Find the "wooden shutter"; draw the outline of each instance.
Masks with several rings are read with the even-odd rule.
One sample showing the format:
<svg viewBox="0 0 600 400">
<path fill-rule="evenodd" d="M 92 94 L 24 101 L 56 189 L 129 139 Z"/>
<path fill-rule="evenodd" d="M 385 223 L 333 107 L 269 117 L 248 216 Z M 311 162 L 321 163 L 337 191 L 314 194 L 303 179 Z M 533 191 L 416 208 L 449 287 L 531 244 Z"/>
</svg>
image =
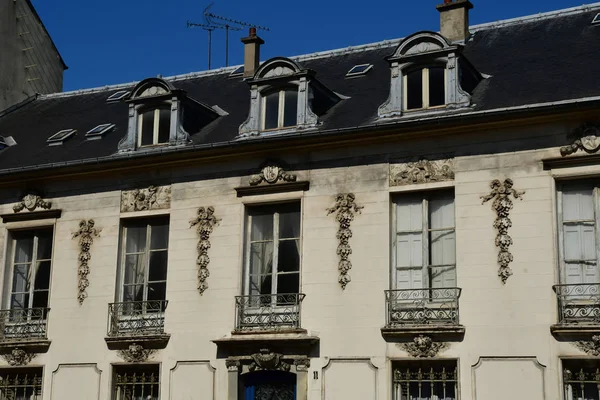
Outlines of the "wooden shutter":
<svg viewBox="0 0 600 400">
<path fill-rule="evenodd" d="M 456 287 L 456 272 L 455 267 L 456 261 L 455 248 L 456 250 L 455 235 L 455 211 L 453 194 L 449 192 L 437 195 L 429 200 L 429 227 L 431 230 L 429 236 L 429 249 L 431 282 L 431 286 L 435 288 L 446 287 Z"/>
</svg>

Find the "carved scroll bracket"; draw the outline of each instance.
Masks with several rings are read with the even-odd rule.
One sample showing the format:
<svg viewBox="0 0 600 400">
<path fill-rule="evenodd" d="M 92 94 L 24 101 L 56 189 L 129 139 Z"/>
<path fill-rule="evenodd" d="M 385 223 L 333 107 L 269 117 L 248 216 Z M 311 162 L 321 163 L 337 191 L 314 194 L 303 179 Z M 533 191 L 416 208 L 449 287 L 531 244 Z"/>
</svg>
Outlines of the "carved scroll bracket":
<svg viewBox="0 0 600 400">
<path fill-rule="evenodd" d="M 154 349 L 146 349 L 141 345 L 137 343 L 131 343 L 127 349 L 121 350 L 117 352 L 119 356 L 127 362 L 133 363 L 144 362 L 148 361 L 155 353 L 157 351 Z"/>
<path fill-rule="evenodd" d="M 518 191 L 513 188 L 514 182 L 510 179 L 505 179 L 505 181 L 493 180 L 490 185 L 492 190 L 489 194 L 481 197 L 483 204 L 493 199 L 492 208 L 496 213 L 497 217 L 494 223 L 494 227 L 497 231 L 497 235 L 495 241 L 496 246 L 499 247 L 498 262 L 500 266 L 498 274 L 504 284 L 513 273 L 509 265 L 513 261 L 513 257 L 508 248 L 514 243 L 508 232 L 509 228 L 513 225 L 509 215 L 510 211 L 513 207 L 512 195 L 516 199 L 522 200 L 522 196 L 526 193 L 523 191 Z"/>
<path fill-rule="evenodd" d="M 171 186 L 150 186 L 146 189 L 137 189 L 129 191 L 123 191 L 121 195 L 121 212 L 129 212 L 151 210 L 162 209 L 166 209 L 170 208 L 171 196 Z"/>
<path fill-rule="evenodd" d="M 573 154 L 580 150 L 584 151 L 589 154 L 597 153 L 600 149 L 600 126 L 584 124 L 573 133 L 578 138 L 570 145 L 561 147 L 560 152 L 563 157 Z"/>
<path fill-rule="evenodd" d="M 591 356 L 597 357 L 600 356 L 600 335 L 593 335 L 590 341 L 578 341 L 573 343 L 577 348 Z"/>
<path fill-rule="evenodd" d="M 355 196 L 352 192 L 347 194 L 337 194 L 334 206 L 327 209 L 327 215 L 336 213 L 336 220 L 339 224 L 339 228 L 337 234 L 337 238 L 339 242 L 337 252 L 339 259 L 338 268 L 340 273 L 339 282 L 344 291 L 351 278 L 348 272 L 352 267 L 350 257 L 352 250 L 348 240 L 352 237 L 351 223 L 354 219 L 356 213 L 360 213 L 364 206 L 360 206 L 355 203 Z"/>
<path fill-rule="evenodd" d="M 435 161 L 423 160 L 390 166 L 390 186 L 397 186 L 435 182 L 449 181 L 454 179 L 454 163 L 451 158 L 446 160 L 437 160 Z"/>
<path fill-rule="evenodd" d="M 408 343 L 404 343 L 398 344 L 398 348 L 399 347 L 413 357 L 424 358 L 431 358 L 435 357 L 449 347 L 448 343 L 442 342 L 435 342 L 428 336 L 420 335 L 414 338 L 413 342 Z"/>
<path fill-rule="evenodd" d="M 91 256 L 90 250 L 94 240 L 94 237 L 98 237 L 101 230 L 94 227 L 95 223 L 91 218 L 90 220 L 81 220 L 79 224 L 79 230 L 73 233 L 73 238 L 79 237 L 79 243 L 80 251 L 78 259 L 79 259 L 78 276 L 78 300 L 81 305 L 88 296 L 86 290 L 89 286 L 88 276 L 90 272 L 89 263 Z"/>
<path fill-rule="evenodd" d="M 215 226 L 221 221 L 214 216 L 214 207 L 210 206 L 208 207 L 200 207 L 198 210 L 198 215 L 196 219 L 190 222 L 190 228 L 196 226 L 199 239 L 198 246 L 198 255 L 197 259 L 198 271 L 198 289 L 201 296 L 208 287 L 206 281 L 210 274 L 208 267 L 210 260 L 208 252 L 211 246 L 210 240 L 210 236 Z"/>
<path fill-rule="evenodd" d="M 46 201 L 42 199 L 39 195 L 33 194 L 30 193 L 24 196 L 20 202 L 16 203 L 13 207 L 13 212 L 18 213 L 26 209 L 29 211 L 34 211 L 38 208 L 49 210 L 52 206 L 52 202 Z"/>
<path fill-rule="evenodd" d="M 11 351 L 11 353 L 1 355 L 7 363 L 12 366 L 24 366 L 30 363 L 37 354 L 28 352 L 25 350 L 20 348 L 16 348 Z"/>
</svg>

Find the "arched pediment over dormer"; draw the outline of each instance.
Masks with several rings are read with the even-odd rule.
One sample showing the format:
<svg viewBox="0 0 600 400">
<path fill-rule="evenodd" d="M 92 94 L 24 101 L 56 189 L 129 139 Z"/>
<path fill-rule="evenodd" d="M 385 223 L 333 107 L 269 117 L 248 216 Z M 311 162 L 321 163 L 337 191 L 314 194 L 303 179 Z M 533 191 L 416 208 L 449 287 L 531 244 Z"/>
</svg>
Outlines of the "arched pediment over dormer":
<svg viewBox="0 0 600 400">
<path fill-rule="evenodd" d="M 168 96 L 172 94 L 175 89 L 171 84 L 163 79 L 159 78 L 147 78 L 138 83 L 130 95 L 130 99 L 134 99 L 151 97 L 164 96 Z"/>
<path fill-rule="evenodd" d="M 404 56 L 409 56 L 423 54 L 433 53 L 450 49 L 452 46 L 444 37 L 437 33 L 428 31 L 422 31 L 411 35 L 404 39 L 399 45 L 391 58 L 396 58 Z"/>
<path fill-rule="evenodd" d="M 263 79 L 276 78 L 296 75 L 303 71 L 299 65 L 291 59 L 283 57 L 276 57 L 269 60 L 262 64 L 255 74 L 254 79 Z"/>
</svg>

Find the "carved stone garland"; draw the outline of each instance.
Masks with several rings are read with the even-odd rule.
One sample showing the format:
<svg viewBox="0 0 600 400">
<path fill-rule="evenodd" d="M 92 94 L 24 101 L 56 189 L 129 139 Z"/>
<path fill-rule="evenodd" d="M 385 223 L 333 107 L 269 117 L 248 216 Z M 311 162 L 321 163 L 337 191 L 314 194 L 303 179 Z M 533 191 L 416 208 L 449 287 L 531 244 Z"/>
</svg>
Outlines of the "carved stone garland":
<svg viewBox="0 0 600 400">
<path fill-rule="evenodd" d="M 78 259 L 79 260 L 78 275 L 78 300 L 81 305 L 88 296 L 86 290 L 89 286 L 88 276 L 90 272 L 89 263 L 91 256 L 90 249 L 95 237 L 98 237 L 101 230 L 94 227 L 95 223 L 91 218 L 90 220 L 81 220 L 79 224 L 79 230 L 73 233 L 73 238 L 79 237 L 79 243 L 80 251 Z"/>
<path fill-rule="evenodd" d="M 573 344 L 582 351 L 592 356 L 596 357 L 600 356 L 600 335 L 593 335 L 590 341 L 578 341 Z"/>
<path fill-rule="evenodd" d="M 1 355 L 9 365 L 14 366 L 24 366 L 30 363 L 33 358 L 35 358 L 36 354 L 27 352 L 27 351 L 20 348 L 16 348 L 11 351 L 11 353 Z"/>
<path fill-rule="evenodd" d="M 563 157 L 573 154 L 580 150 L 582 150 L 589 154 L 595 153 L 600 150 L 600 127 L 593 125 L 584 124 L 582 127 L 578 128 L 575 132 L 576 137 L 579 137 L 570 145 L 561 147 L 560 152 Z"/>
<path fill-rule="evenodd" d="M 337 238 L 339 242 L 337 253 L 339 257 L 339 261 L 338 268 L 340 272 L 339 283 L 344 291 L 351 278 L 348 272 L 352 267 L 349 257 L 353 253 L 348 240 L 352 237 L 351 224 L 354 218 L 356 212 L 360 213 L 364 206 L 358 206 L 355 202 L 355 195 L 351 193 L 347 194 L 338 194 L 335 199 L 336 203 L 333 207 L 327 209 L 327 216 L 336 212 L 336 220 L 339 224 L 339 228 L 337 234 Z"/>
<path fill-rule="evenodd" d="M 272 163 L 264 166 L 259 174 L 252 175 L 250 178 L 249 183 L 251 186 L 255 186 L 265 182 L 269 184 L 273 184 L 280 181 L 289 182 L 295 182 L 297 178 L 296 175 L 286 173 L 281 167 L 276 164 Z"/>
<path fill-rule="evenodd" d="M 165 209 L 170 207 L 171 195 L 171 190 L 170 186 L 150 186 L 146 189 L 137 189 L 129 191 L 123 191 L 121 195 L 121 212 L 128 212 L 161 209 Z"/>
<path fill-rule="evenodd" d="M 249 371 L 274 370 L 289 372 L 291 365 L 283 361 L 283 354 L 271 352 L 269 349 L 261 349 L 259 353 L 251 354 L 252 361 L 248 368 Z"/>
<path fill-rule="evenodd" d="M 408 353 L 413 357 L 424 358 L 432 358 L 437 356 L 441 352 L 447 349 L 450 346 L 446 343 L 442 342 L 434 342 L 429 336 L 420 335 L 414 338 L 413 342 L 407 343 L 402 343 L 398 345 L 402 349 Z"/>
<path fill-rule="evenodd" d="M 513 189 L 513 181 L 510 179 L 505 179 L 505 181 L 495 180 L 490 183 L 491 190 L 490 194 L 481 197 L 483 204 L 494 198 L 492 209 L 497 213 L 497 217 L 494 223 L 494 227 L 498 233 L 495 240 L 496 246 L 500 248 L 498 256 L 499 269 L 498 274 L 504 284 L 513 273 L 509 265 L 513 260 L 513 256 L 508 249 L 514 242 L 507 232 L 512 225 L 509 215 L 510 211 L 513 207 L 513 202 L 510 197 L 511 195 L 516 199 L 521 199 L 525 192 Z"/>
<path fill-rule="evenodd" d="M 16 213 L 20 212 L 25 209 L 29 211 L 34 211 L 38 208 L 46 209 L 47 210 L 51 208 L 53 202 L 45 201 L 39 196 L 34 194 L 28 194 L 23 197 L 21 201 L 13 206 L 13 211 Z"/>
<path fill-rule="evenodd" d="M 208 267 L 210 260 L 208 252 L 211 246 L 210 237 L 214 227 L 219 223 L 220 219 L 217 219 L 214 215 L 214 208 L 211 206 L 205 208 L 201 206 L 198 210 L 198 217 L 190 223 L 190 228 L 196 226 L 199 238 L 197 264 L 199 268 L 198 271 L 198 289 L 201 296 L 208 287 L 206 281 L 210 274 Z"/>
<path fill-rule="evenodd" d="M 128 349 L 117 351 L 118 355 L 126 361 L 132 363 L 145 362 L 157 351 L 154 349 L 146 349 L 141 345 L 137 343 L 133 343 L 129 345 Z"/>
<path fill-rule="evenodd" d="M 434 161 L 424 160 L 420 160 L 416 162 L 410 162 L 405 164 L 393 165 L 390 166 L 390 186 L 396 186 L 446 181 L 454 179 L 453 162 L 452 158 L 447 160 L 440 160 Z"/>
</svg>

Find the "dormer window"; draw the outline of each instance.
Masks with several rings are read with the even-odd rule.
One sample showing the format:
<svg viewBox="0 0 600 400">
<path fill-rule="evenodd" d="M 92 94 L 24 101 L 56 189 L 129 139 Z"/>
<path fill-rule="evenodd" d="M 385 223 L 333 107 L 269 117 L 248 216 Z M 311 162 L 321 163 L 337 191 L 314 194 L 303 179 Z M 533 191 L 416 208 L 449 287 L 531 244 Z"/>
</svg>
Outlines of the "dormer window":
<svg viewBox="0 0 600 400">
<path fill-rule="evenodd" d="M 298 92 L 296 88 L 289 88 L 287 89 L 275 91 L 263 96 L 262 114 L 263 120 L 263 130 L 271 130 L 297 126 Z"/>
<path fill-rule="evenodd" d="M 463 48 L 459 45 L 453 45 L 440 34 L 432 32 L 419 32 L 405 39 L 398 47 L 393 55 L 388 58 L 391 68 L 391 81 L 389 98 L 378 110 L 379 118 L 391 118 L 405 115 L 418 115 L 425 113 L 440 112 L 465 108 L 471 105 L 471 94 L 482 79 L 482 77 L 461 53 Z"/>
<path fill-rule="evenodd" d="M 307 69 L 301 69 L 299 65 L 290 59 L 278 57 L 265 62 L 247 82 L 251 85 L 251 100 L 249 117 L 239 128 L 239 137 L 256 136 L 267 134 L 284 133 L 315 128 L 319 123 L 319 117 L 324 114 L 342 98 L 315 79 L 315 72 Z"/>
<path fill-rule="evenodd" d="M 142 147 L 169 143 L 170 134 L 171 106 L 162 106 L 157 108 L 146 110 L 138 114 L 138 134 L 138 146 Z"/>
<path fill-rule="evenodd" d="M 404 84 L 405 90 L 404 92 L 406 108 L 407 111 L 414 110 L 425 109 L 443 106 L 446 104 L 446 69 L 442 66 L 431 66 L 429 67 L 416 69 L 406 73 L 404 76 Z"/>
</svg>

